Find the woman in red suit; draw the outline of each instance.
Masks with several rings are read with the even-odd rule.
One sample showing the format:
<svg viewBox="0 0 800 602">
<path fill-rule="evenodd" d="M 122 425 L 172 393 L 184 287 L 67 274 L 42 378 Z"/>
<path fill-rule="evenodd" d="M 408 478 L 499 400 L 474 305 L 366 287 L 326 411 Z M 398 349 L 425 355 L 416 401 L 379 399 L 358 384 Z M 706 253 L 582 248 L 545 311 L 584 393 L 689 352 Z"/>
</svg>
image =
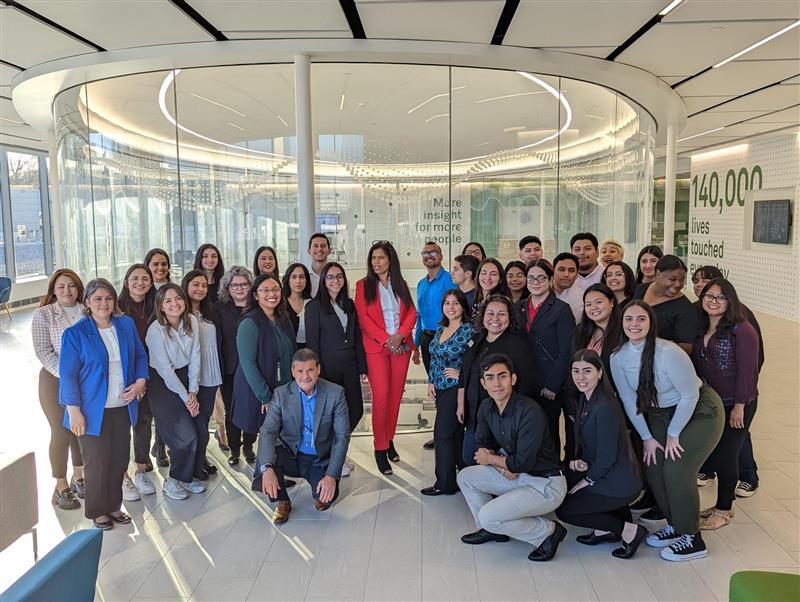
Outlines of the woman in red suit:
<svg viewBox="0 0 800 602">
<path fill-rule="evenodd" d="M 389 241 L 378 241 L 373 244 L 368 253 L 367 276 L 356 283 L 355 304 L 367 359 L 368 377 L 372 395 L 372 423 L 376 464 L 383 474 L 390 475 L 392 471 L 389 459 L 396 463 L 400 460 L 392 441 L 394 437 L 413 344 L 412 331 L 415 325 L 417 313 L 407 283 L 402 277 L 398 255 Z"/>
</svg>

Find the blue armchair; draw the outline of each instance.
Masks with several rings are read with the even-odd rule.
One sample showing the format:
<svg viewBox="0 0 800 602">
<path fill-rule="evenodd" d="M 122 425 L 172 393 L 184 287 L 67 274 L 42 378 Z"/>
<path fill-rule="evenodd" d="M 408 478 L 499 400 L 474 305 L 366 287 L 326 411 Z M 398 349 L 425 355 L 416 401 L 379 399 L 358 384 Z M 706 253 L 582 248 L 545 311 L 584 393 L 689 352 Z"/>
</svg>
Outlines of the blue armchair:
<svg viewBox="0 0 800 602">
<path fill-rule="evenodd" d="M 89 602 L 94 600 L 99 561 L 102 542 L 102 531 L 97 529 L 87 529 L 74 532 L 63 540 L 3 593 L 0 596 L 0 602 Z"/>
<path fill-rule="evenodd" d="M 0 304 L 6 311 L 8 315 L 9 319 L 11 319 L 11 316 L 9 308 L 9 304 L 12 288 L 12 282 L 10 278 L 6 277 L 0 277 Z"/>
</svg>

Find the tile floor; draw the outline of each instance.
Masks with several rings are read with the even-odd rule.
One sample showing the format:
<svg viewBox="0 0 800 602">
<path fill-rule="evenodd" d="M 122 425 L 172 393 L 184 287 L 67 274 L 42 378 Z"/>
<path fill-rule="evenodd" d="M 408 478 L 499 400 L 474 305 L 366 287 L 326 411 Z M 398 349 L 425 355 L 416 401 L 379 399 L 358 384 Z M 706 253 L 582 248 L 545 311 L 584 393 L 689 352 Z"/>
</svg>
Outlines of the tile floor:
<svg viewBox="0 0 800 602">
<path fill-rule="evenodd" d="M 527 561 L 528 546 L 517 542 L 470 547 L 461 544 L 458 536 L 474 528 L 462 496 L 425 498 L 418 489 L 433 482 L 433 453 L 421 450 L 424 434 L 401 436 L 397 442 L 402 461 L 391 478 L 379 476 L 372 461 L 369 437 L 354 438 L 350 455 L 358 469 L 342 482 L 341 498 L 328 513 L 314 511 L 308 486 L 304 483 L 292 494 L 294 507 L 290 522 L 277 529 L 270 524 L 271 510 L 262 497 L 249 491 L 249 468 L 229 469 L 214 442 L 209 452 L 221 472 L 209 482 L 209 491 L 183 502 L 165 500 L 160 493 L 125 506 L 135 522 L 105 534 L 96 598 L 102 600 L 726 600 L 730 574 L 750 568 L 800 573 L 800 405 L 798 397 L 799 324 L 760 315 L 767 342 L 767 362 L 760 382 L 761 404 L 752 429 L 762 486 L 753 498 L 737 501 L 738 514 L 730 527 L 706 534 L 710 557 L 684 564 L 661 561 L 656 550 L 643 546 L 633 561 L 614 560 L 607 545 L 591 548 L 574 543 L 574 526 L 552 563 L 537 564 Z M 48 429 L 36 397 L 38 366 L 30 345 L 29 312 L 20 312 L 0 324 L 0 380 L 3 384 L 5 419 L 0 422 L 0 451 L 35 449 L 38 459 L 40 552 L 44 554 L 72 530 L 89 526 L 81 511 L 55 511 L 48 500 L 52 485 L 47 458 Z M 29 537 L 24 537 L 0 554 L 0 592 L 33 564 Z M 703 502 L 713 503 L 713 484 L 701 490 Z"/>
</svg>

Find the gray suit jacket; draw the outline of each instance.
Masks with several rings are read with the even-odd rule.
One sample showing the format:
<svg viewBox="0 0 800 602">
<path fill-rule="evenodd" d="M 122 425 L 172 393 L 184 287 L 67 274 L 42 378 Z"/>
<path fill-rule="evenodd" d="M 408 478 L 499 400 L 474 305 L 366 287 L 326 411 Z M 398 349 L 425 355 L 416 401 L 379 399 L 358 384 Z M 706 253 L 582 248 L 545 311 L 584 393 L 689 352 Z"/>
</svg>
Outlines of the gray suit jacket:
<svg viewBox="0 0 800 602">
<path fill-rule="evenodd" d="M 317 394 L 314 415 L 314 443 L 318 457 L 317 464 L 327 466 L 325 474 L 339 480 L 350 440 L 349 417 L 343 387 L 320 378 L 317 383 Z M 258 451 L 258 466 L 276 463 L 276 445 L 283 445 L 294 458 L 297 454 L 303 432 L 302 403 L 299 388 L 294 380 L 275 389 L 260 431 Z"/>
</svg>

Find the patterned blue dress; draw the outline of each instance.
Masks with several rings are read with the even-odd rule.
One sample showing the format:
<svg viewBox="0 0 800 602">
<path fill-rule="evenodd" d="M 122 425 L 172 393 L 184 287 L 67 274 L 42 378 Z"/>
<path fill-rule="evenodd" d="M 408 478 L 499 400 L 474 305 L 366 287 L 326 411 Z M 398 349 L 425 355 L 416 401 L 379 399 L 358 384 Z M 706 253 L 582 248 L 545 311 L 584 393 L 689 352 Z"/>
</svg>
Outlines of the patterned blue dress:
<svg viewBox="0 0 800 602">
<path fill-rule="evenodd" d="M 459 382 L 458 378 L 449 378 L 444 375 L 445 369 L 450 368 L 461 369 L 465 352 L 473 334 L 473 324 L 466 322 L 461 324 L 452 336 L 442 343 L 438 342 L 445 327 L 439 326 L 429 346 L 431 357 L 429 383 L 433 384 L 437 391 L 445 390 L 458 386 Z"/>
</svg>

